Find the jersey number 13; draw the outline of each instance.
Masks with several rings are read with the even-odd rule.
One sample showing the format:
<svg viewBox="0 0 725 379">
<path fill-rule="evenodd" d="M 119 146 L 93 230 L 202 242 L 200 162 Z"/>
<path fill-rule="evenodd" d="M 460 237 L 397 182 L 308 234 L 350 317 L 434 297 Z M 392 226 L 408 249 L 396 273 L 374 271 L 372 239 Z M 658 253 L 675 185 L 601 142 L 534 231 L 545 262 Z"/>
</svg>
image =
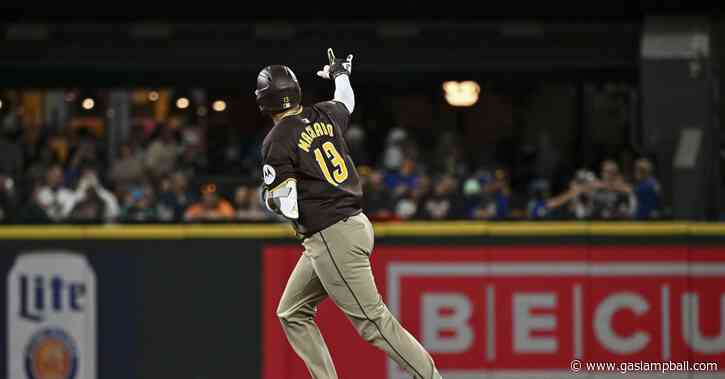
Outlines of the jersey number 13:
<svg viewBox="0 0 725 379">
<path fill-rule="evenodd" d="M 326 180 L 335 187 L 341 184 L 348 178 L 348 170 L 344 159 L 339 153 L 332 142 L 324 142 L 321 147 L 314 150 L 316 160 Z M 328 167 L 328 160 L 333 169 L 332 173 Z"/>
</svg>

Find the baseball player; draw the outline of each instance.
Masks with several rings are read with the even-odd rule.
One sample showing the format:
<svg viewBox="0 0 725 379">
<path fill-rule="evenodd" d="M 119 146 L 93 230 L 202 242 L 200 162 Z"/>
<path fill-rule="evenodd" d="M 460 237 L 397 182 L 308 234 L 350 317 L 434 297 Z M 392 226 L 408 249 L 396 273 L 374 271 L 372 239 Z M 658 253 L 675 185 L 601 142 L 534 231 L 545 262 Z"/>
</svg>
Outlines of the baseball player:
<svg viewBox="0 0 725 379">
<path fill-rule="evenodd" d="M 431 357 L 414 337 L 404 329 L 387 308 L 377 290 L 370 263 L 374 242 L 373 226 L 361 209 L 362 188 L 344 136 L 356 103 L 350 81 L 353 55 L 343 59 L 336 59 L 331 48 L 327 50 L 329 64 L 317 72 L 318 76 L 333 81 L 335 86 L 334 99 L 309 106 L 301 106 L 302 93 L 297 78 L 290 68 L 282 65 L 272 65 L 262 69 L 257 78 L 256 101 L 261 111 L 273 119 L 274 127 L 265 138 L 262 145 L 264 189 L 261 196 L 268 209 L 290 220 L 303 242 L 304 251 L 289 279 L 277 309 L 277 314 L 290 344 L 306 365 L 314 379 L 334 379 L 338 377 L 328 349 L 314 320 L 317 305 L 329 296 L 351 321 L 361 337 L 383 351 L 415 379 L 441 379 Z"/>
</svg>

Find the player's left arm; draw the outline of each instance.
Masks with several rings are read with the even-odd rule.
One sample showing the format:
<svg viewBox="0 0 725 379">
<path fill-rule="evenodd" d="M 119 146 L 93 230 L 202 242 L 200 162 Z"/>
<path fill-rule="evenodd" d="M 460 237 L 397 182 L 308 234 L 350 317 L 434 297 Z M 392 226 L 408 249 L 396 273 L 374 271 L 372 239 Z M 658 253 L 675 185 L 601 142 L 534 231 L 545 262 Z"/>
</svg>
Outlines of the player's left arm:
<svg viewBox="0 0 725 379">
<path fill-rule="evenodd" d="M 297 184 L 296 179 L 290 178 L 274 188 L 265 187 L 262 192 L 262 199 L 267 209 L 290 220 L 297 220 L 299 217 L 299 213 L 297 201 Z"/>
<path fill-rule="evenodd" d="M 262 171 L 264 186 L 261 194 L 263 204 L 271 211 L 281 215 L 290 220 L 297 220 L 299 217 L 299 213 L 297 201 L 297 182 L 294 169 L 295 163 L 294 147 L 285 142 L 291 139 L 283 135 L 281 136 L 274 132 L 274 137 L 267 149 L 263 153 L 263 164 Z"/>
<path fill-rule="evenodd" d="M 355 99 L 354 92 L 351 85 L 350 79 L 353 55 L 349 54 L 346 59 L 336 59 L 331 48 L 327 50 L 329 65 L 325 65 L 321 70 L 317 72 L 318 76 L 328 79 L 333 80 L 335 85 L 334 100 L 340 102 L 345 105 L 349 113 L 353 113 L 355 105 Z"/>
</svg>

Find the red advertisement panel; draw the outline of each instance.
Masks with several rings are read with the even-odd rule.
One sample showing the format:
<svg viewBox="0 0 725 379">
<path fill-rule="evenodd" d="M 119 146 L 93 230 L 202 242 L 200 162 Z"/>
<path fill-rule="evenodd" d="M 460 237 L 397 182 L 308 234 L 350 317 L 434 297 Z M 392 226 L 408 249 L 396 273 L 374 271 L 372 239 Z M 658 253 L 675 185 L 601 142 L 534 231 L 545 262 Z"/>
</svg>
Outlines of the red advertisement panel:
<svg viewBox="0 0 725 379">
<path fill-rule="evenodd" d="M 628 376 L 649 376 L 661 366 L 642 365 L 669 362 L 687 364 L 710 363 L 708 377 L 725 376 L 725 247 L 651 246 L 396 246 L 376 246 L 372 261 L 377 284 L 389 307 L 402 323 L 431 353 L 445 379 L 504 377 L 566 377 L 574 371 L 588 371 L 590 377 L 619 373 L 628 367 Z M 303 363 L 288 345 L 275 314 L 275 309 L 290 273 L 302 249 L 295 246 L 268 246 L 264 253 L 264 379 L 309 378 Z M 319 306 L 317 321 L 330 349 L 340 377 L 349 379 L 386 378 L 390 379 L 407 378 L 385 355 L 359 338 L 347 319 L 329 300 Z M 609 374 L 604 367 L 586 367 L 587 363 L 609 363 Z M 690 371 L 691 378 L 702 373 Z M 575 362 L 584 366 L 576 369 Z"/>
</svg>

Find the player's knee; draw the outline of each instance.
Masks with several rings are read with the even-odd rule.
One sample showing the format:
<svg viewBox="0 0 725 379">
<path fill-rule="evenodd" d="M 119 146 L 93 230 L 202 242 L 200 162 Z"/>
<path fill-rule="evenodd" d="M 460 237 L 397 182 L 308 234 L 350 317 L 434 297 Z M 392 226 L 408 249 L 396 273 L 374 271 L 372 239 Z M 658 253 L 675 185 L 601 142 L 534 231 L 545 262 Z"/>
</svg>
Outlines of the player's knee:
<svg viewBox="0 0 725 379">
<path fill-rule="evenodd" d="M 293 313 L 290 308 L 283 305 L 283 303 L 280 303 L 277 308 L 276 313 L 278 319 L 283 322 L 290 319 L 293 314 Z"/>
<path fill-rule="evenodd" d="M 390 313 L 388 309 L 381 300 L 376 303 L 370 304 L 364 306 L 365 314 L 367 318 L 375 322 L 378 322 L 387 318 Z"/>
<path fill-rule="evenodd" d="M 371 343 L 378 339 L 380 335 L 380 333 L 378 329 L 374 323 L 370 321 L 365 321 L 358 329 L 358 333 L 366 342 Z"/>
<path fill-rule="evenodd" d="M 288 322 L 301 321 L 308 320 L 314 318 L 314 309 L 307 309 L 310 307 L 285 307 L 280 304 L 277 309 L 276 314 L 279 320 L 284 323 Z"/>
</svg>

